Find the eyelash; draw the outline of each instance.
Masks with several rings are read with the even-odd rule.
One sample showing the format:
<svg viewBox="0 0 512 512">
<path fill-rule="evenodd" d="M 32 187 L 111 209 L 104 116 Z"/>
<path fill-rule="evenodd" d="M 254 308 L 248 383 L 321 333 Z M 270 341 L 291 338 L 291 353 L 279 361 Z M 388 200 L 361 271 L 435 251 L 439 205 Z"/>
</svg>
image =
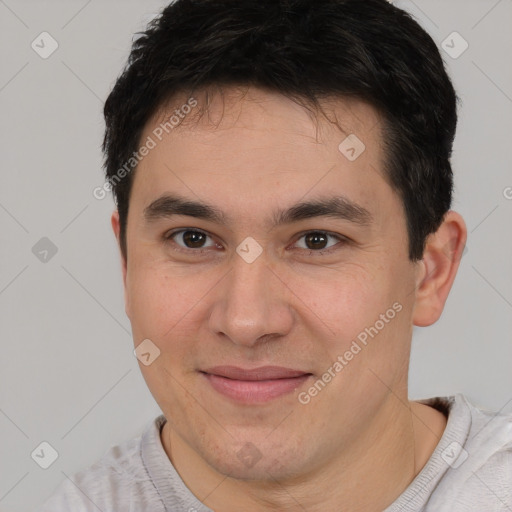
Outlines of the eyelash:
<svg viewBox="0 0 512 512">
<path fill-rule="evenodd" d="M 346 237 L 326 231 L 318 230 L 310 230 L 300 234 L 294 243 L 295 244 L 302 238 L 307 235 L 313 233 L 325 235 L 337 239 L 339 243 L 327 249 L 315 250 L 298 248 L 300 250 L 304 251 L 309 255 L 318 255 L 329 254 L 339 249 L 340 242 L 343 247 L 351 241 Z M 175 243 L 173 238 L 180 233 L 190 232 L 199 233 L 211 238 L 213 238 L 205 231 L 194 228 L 187 228 L 185 229 L 181 229 L 166 233 L 163 237 L 165 242 L 171 242 L 176 246 L 174 250 L 190 254 L 195 253 L 202 254 L 210 248 L 200 248 L 196 249 L 190 248 L 185 248 Z"/>
</svg>

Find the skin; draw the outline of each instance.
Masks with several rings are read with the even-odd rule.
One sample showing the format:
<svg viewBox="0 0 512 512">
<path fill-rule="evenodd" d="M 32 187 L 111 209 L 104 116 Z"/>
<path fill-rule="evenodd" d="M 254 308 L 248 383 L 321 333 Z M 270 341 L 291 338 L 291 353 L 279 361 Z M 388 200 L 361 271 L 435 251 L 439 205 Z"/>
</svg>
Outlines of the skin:
<svg viewBox="0 0 512 512">
<path fill-rule="evenodd" d="M 346 132 L 322 116 L 312 116 L 302 107 L 280 95 L 252 88 L 243 93 L 234 88 L 210 97 L 207 114 L 196 120 L 193 113 L 158 143 L 140 163 L 134 177 L 127 226 L 127 261 L 121 256 L 127 315 L 131 321 L 135 346 L 148 337 L 160 350 L 160 356 L 149 366 L 140 365 L 145 381 L 167 419 L 161 434 L 163 447 L 186 485 L 205 505 L 218 512 L 304 511 L 346 511 L 380 511 L 393 502 L 423 468 L 445 430 L 446 418 L 433 408 L 408 400 L 407 379 L 413 326 L 429 326 L 439 318 L 453 282 L 467 236 L 462 216 L 450 210 L 438 231 L 429 237 L 422 262 L 408 260 L 408 242 L 403 205 L 384 177 L 381 123 L 375 110 L 363 103 L 342 100 L 324 101 L 326 110 Z M 297 390 L 263 404 L 239 404 L 214 391 L 198 370 L 225 363 L 247 368 L 274 364 L 313 373 L 311 379 Z M 272 212 L 301 201 L 341 194 L 370 211 L 373 221 L 367 226 L 323 216 L 272 227 Z M 210 203 L 229 216 L 223 224 L 187 216 L 175 216 L 146 222 L 143 209 L 164 193 L 178 193 L 188 199 Z M 300 391 L 307 391 L 366 328 L 373 325 L 396 302 L 403 308 L 306 406 L 297 401 Z M 350 132 L 365 143 L 367 149 L 352 163 L 337 148 Z M 179 228 L 205 231 L 204 248 L 190 248 L 181 233 L 165 241 L 163 235 Z M 247 237 L 253 237 L 264 250 L 252 264 L 239 257 L 235 249 Z M 321 245 L 307 245 L 307 232 L 320 231 L 349 238 L 348 243 L 330 237 Z M 261 457 L 254 465 L 243 464 L 237 454 L 249 442 Z M 163 119 L 164 108 L 148 122 L 140 140 L 145 140 Z M 119 219 L 116 211 L 112 216 L 112 228 L 119 242 Z M 172 104 L 175 109 L 188 99 L 175 97 Z M 197 96 L 201 108 L 206 98 Z"/>
</svg>

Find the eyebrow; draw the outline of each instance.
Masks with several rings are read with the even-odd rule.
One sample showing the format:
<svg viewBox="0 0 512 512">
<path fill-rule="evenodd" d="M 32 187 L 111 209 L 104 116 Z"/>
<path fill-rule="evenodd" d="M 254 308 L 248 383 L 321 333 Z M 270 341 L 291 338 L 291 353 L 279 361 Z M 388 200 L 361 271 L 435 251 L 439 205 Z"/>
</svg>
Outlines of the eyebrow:
<svg viewBox="0 0 512 512">
<path fill-rule="evenodd" d="M 322 216 L 345 220 L 361 226 L 369 226 L 373 220 L 372 214 L 367 209 L 343 196 L 335 196 L 298 203 L 285 210 L 278 210 L 273 213 L 271 221 L 272 227 Z M 203 202 L 194 201 L 178 195 L 165 194 L 157 199 L 144 209 L 144 218 L 147 223 L 151 223 L 177 215 L 189 216 L 221 224 L 230 225 L 230 217 L 214 206 Z"/>
</svg>

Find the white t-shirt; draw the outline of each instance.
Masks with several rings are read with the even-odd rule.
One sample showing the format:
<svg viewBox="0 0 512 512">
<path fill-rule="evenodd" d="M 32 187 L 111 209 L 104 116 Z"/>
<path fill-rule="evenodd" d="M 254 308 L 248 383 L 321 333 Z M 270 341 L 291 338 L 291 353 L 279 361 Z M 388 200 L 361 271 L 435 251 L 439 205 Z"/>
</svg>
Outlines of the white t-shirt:
<svg viewBox="0 0 512 512">
<path fill-rule="evenodd" d="M 475 408 L 462 394 L 452 396 L 419 401 L 445 413 L 448 417 L 447 426 L 435 450 L 422 470 L 398 498 L 384 512 L 512 512 L 512 415 L 497 414 Z M 212 512 L 191 493 L 176 471 L 165 452 L 160 439 L 160 431 L 166 420 L 163 414 L 151 422 L 141 435 L 112 448 L 97 463 L 65 480 L 38 512 Z"/>
</svg>

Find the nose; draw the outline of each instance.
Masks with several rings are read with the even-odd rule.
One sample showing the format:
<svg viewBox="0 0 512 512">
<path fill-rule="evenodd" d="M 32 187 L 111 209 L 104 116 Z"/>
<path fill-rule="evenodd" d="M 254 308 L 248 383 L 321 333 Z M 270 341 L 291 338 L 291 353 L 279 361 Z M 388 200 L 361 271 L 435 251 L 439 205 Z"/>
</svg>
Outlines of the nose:
<svg viewBox="0 0 512 512">
<path fill-rule="evenodd" d="M 236 345 L 251 347 L 273 337 L 285 336 L 291 331 L 293 324 L 293 315 L 290 303 L 290 290 L 279 276 L 275 266 L 269 266 L 264 253 L 250 264 L 235 253 L 230 271 L 216 288 L 214 303 L 209 320 L 209 328 L 216 336 L 223 335 Z"/>
</svg>

